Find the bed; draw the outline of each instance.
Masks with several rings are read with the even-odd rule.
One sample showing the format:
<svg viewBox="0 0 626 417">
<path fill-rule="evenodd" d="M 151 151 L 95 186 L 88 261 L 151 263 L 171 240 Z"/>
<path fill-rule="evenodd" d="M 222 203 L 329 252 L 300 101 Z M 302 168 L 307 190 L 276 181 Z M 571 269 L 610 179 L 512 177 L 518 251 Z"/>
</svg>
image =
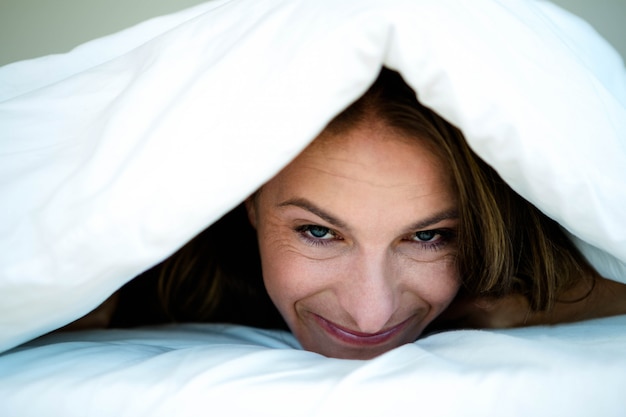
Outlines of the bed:
<svg viewBox="0 0 626 417">
<path fill-rule="evenodd" d="M 49 333 L 89 312 L 129 280 L 169 255 L 240 202 L 296 156 L 334 116 L 365 91 L 383 65 L 400 71 L 424 103 L 462 130 L 473 149 L 518 192 L 560 223 L 594 266 L 607 278 L 626 283 L 626 82 L 623 60 L 588 24 L 547 2 L 522 0 L 324 0 L 214 0 L 181 12 L 161 17 L 83 45 L 66 54 L 19 62 L 0 68 L 0 343 L 0 416 L 191 416 L 213 414 L 256 416 L 335 415 L 527 416 L 622 416 L 626 414 L 626 316 L 570 324 L 505 330 L 465 330 L 437 333 L 368 361 L 330 359 L 301 349 L 290 333 L 225 324 L 183 324 L 138 328 Z"/>
</svg>

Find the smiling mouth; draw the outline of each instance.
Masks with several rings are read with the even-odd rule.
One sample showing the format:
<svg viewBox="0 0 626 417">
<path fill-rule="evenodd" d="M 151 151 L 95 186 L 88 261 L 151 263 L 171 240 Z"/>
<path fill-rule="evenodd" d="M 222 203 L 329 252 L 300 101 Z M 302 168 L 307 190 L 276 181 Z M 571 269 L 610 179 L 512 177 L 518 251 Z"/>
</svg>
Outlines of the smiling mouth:
<svg viewBox="0 0 626 417">
<path fill-rule="evenodd" d="M 375 333 L 364 333 L 350 330 L 331 322 L 318 315 L 313 314 L 313 316 L 323 329 L 332 336 L 342 342 L 347 344 L 365 347 L 366 346 L 374 346 L 383 344 L 389 341 L 406 327 L 410 321 L 410 318 L 391 328 Z"/>
</svg>

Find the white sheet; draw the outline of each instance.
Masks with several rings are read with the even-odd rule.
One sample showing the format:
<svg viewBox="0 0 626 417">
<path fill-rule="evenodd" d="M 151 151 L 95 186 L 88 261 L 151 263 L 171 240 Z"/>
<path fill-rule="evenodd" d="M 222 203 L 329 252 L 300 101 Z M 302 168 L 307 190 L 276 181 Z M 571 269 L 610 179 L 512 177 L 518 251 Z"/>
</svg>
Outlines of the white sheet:
<svg viewBox="0 0 626 417">
<path fill-rule="evenodd" d="M 297 416 L 355 416 L 368 417 L 412 415 L 481 417 L 490 416 L 581 416 L 622 417 L 626 408 L 623 388 L 626 384 L 626 316 L 548 328 L 531 328 L 501 331 L 460 331 L 438 334 L 396 349 L 370 361 L 328 359 L 300 349 L 290 334 L 232 326 L 192 325 L 125 331 L 97 331 L 47 336 L 0 358 L 0 415 L 27 417 L 51 416 L 79 417 L 184 417 L 213 415 L 290 417 Z"/>
<path fill-rule="evenodd" d="M 626 79 L 621 58 L 583 22 L 545 2 L 518 0 L 229 0 L 212 2 L 88 43 L 70 53 L 0 67 L 0 352 L 68 323 L 89 311 L 129 279 L 167 256 L 266 181 L 314 138 L 326 122 L 365 90 L 383 64 L 401 71 L 423 101 L 463 130 L 471 146 L 519 192 L 557 220 L 572 234 L 598 269 L 607 276 L 626 283 Z M 191 415 L 213 409 L 229 414 L 262 415 L 350 415 L 394 415 L 407 410 L 435 415 L 623 415 L 626 366 L 624 317 L 573 325 L 494 332 L 457 332 L 435 335 L 367 362 L 338 361 L 293 349 L 290 336 L 236 328 L 182 327 L 136 332 L 97 332 L 50 336 L 0 357 L 0 415 Z"/>
</svg>

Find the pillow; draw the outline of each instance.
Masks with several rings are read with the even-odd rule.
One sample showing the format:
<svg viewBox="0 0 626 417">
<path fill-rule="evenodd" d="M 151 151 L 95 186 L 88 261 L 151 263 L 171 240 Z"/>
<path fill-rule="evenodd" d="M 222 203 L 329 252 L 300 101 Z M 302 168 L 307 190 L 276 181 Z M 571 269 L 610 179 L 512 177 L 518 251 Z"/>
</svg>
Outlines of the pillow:
<svg viewBox="0 0 626 417">
<path fill-rule="evenodd" d="M 370 360 L 340 360 L 301 350 L 291 333 L 211 324 L 192 325 L 188 324 L 119 330 L 68 332 L 49 335 L 20 347 L 0 357 L 0 414 L 7 417 L 72 416 L 115 417 L 196 417 L 210 413 L 216 415 L 289 417 L 305 415 L 313 417 L 406 415 L 409 409 L 420 415 L 479 417 L 519 416 L 622 417 L 626 404 L 623 393 L 626 382 L 626 331 L 626 315 L 547 328 L 543 327 L 481 331 L 464 330 L 439 333 L 399 347 Z"/>
<path fill-rule="evenodd" d="M 8 85 L 0 109 L 0 129 L 5 135 L 0 147 L 0 350 L 4 350 L 70 322 L 91 310 L 127 281 L 168 256 L 278 172 L 319 133 L 326 123 L 365 91 L 383 65 L 399 70 L 416 90 L 422 101 L 463 130 L 471 146 L 516 190 L 562 224 L 576 238 L 600 272 L 626 283 L 626 149 L 625 71 L 618 55 L 584 23 L 548 3 L 536 1 L 456 0 L 317 0 L 233 0 L 209 3 L 85 45 L 65 55 L 27 61 L 0 68 L 0 85 Z"/>
</svg>

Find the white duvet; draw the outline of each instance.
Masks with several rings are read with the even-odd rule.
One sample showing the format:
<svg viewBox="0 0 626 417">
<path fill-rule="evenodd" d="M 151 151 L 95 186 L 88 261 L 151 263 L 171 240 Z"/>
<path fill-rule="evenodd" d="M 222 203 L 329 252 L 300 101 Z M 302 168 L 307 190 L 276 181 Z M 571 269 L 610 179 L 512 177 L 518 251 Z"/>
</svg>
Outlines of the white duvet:
<svg viewBox="0 0 626 417">
<path fill-rule="evenodd" d="M 367 89 L 382 64 L 400 71 L 417 92 L 421 101 L 462 129 L 471 146 L 519 192 L 564 226 L 596 267 L 607 277 L 626 283 L 626 79 L 622 60 L 587 24 L 546 2 L 519 0 L 219 0 L 149 22 L 86 44 L 69 53 L 11 64 L 0 69 L 0 350 L 7 350 L 72 321 L 91 310 L 129 279 L 168 256 L 276 173 L 313 139 L 330 119 Z M 137 331 L 103 331 L 49 336 L 0 356 L 0 416 L 204 415 L 214 408 L 228 415 L 397 415 L 400 411 L 436 415 L 626 415 L 626 330 L 624 316 L 586 323 L 505 331 L 466 331 L 437 334 L 367 362 L 332 360 L 299 349 L 290 335 L 237 327 L 185 326 Z"/>
</svg>

